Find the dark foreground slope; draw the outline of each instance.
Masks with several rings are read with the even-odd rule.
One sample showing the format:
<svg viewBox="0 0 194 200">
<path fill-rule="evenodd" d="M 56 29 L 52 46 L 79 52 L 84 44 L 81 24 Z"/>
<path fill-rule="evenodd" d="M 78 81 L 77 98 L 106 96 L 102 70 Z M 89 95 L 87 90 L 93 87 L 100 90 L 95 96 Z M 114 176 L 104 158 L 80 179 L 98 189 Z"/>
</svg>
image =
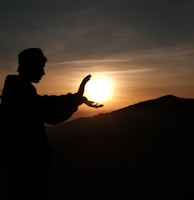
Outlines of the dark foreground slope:
<svg viewBox="0 0 194 200">
<path fill-rule="evenodd" d="M 139 103 L 108 114 L 104 114 L 93 117 L 75 120 L 59 126 L 52 127 L 48 127 L 48 134 L 51 144 L 55 151 L 55 161 L 52 168 L 51 185 L 51 199 L 127 199 L 136 196 L 138 199 L 140 196 L 157 199 L 162 198 L 178 199 L 176 198 L 186 199 L 194 197 L 193 191 L 194 173 L 194 103 L 194 99 L 188 99 L 178 98 L 171 95 L 167 95 L 159 98 Z"/>
</svg>

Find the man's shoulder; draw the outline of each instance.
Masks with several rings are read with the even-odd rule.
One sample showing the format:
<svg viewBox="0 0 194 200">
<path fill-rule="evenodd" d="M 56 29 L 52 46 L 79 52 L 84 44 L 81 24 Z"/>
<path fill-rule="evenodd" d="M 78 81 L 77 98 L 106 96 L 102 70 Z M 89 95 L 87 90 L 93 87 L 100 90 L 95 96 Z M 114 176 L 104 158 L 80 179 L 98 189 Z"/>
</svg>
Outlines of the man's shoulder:
<svg viewBox="0 0 194 200">
<path fill-rule="evenodd" d="M 22 95 L 32 94 L 36 94 L 36 90 L 34 86 L 28 81 L 26 81 L 26 79 L 19 75 L 11 74 L 9 74 L 8 76 L 7 74 L 4 85 L 4 89 L 3 90 L 5 95 L 5 90 L 6 92 L 8 91 L 14 94 L 21 94 L 22 92 Z"/>
<path fill-rule="evenodd" d="M 14 74 L 9 74 L 10 75 L 7 75 L 5 80 L 7 81 L 5 82 L 14 82 L 19 80 L 19 76 Z"/>
</svg>

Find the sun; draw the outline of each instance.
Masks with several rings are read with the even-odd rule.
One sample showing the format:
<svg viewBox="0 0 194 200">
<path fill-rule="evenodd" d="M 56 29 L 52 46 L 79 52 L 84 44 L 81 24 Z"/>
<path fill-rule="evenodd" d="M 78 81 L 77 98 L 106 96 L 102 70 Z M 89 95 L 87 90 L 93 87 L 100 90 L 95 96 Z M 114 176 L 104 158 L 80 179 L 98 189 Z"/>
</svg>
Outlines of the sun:
<svg viewBox="0 0 194 200">
<path fill-rule="evenodd" d="M 97 78 L 99 79 L 92 79 L 86 84 L 86 88 L 85 93 L 86 91 L 86 97 L 87 95 L 88 99 L 96 102 L 100 102 L 105 101 L 109 99 L 110 99 L 112 91 L 111 85 L 110 81 L 107 80 L 102 78 Z"/>
</svg>

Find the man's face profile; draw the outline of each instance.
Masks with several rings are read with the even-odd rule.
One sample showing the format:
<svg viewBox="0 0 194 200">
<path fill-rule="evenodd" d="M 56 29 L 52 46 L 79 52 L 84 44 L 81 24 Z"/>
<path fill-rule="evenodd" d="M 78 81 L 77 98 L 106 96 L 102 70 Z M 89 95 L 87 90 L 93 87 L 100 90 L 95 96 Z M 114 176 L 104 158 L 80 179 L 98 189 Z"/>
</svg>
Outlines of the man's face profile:
<svg viewBox="0 0 194 200">
<path fill-rule="evenodd" d="M 23 76 L 29 80 L 29 81 L 34 83 L 38 83 L 45 74 L 44 69 L 47 59 L 44 55 L 41 49 L 37 48 L 28 48 L 30 49 L 26 49 L 19 53 L 18 58 L 19 63 L 18 70 L 19 74 Z"/>
<path fill-rule="evenodd" d="M 29 75 L 30 81 L 34 83 L 38 83 L 45 74 L 44 67 L 45 67 L 45 63 L 41 62 L 37 62 L 33 64 L 34 65 L 30 67 Z"/>
</svg>

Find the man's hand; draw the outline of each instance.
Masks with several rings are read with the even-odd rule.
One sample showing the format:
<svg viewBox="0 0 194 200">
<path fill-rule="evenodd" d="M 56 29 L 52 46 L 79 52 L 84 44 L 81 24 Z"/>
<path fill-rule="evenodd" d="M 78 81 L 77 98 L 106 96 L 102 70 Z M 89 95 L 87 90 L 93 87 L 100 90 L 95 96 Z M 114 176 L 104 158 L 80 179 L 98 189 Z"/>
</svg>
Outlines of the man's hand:
<svg viewBox="0 0 194 200">
<path fill-rule="evenodd" d="M 92 101 L 90 101 L 85 97 L 83 96 L 85 88 L 86 83 L 90 80 L 91 76 L 92 75 L 89 75 L 85 77 L 82 81 L 80 85 L 77 93 L 80 97 L 81 99 L 82 97 L 82 102 L 89 106 L 89 107 L 98 108 L 103 107 L 104 105 L 96 103 Z"/>
<path fill-rule="evenodd" d="M 92 75 L 89 75 L 85 77 L 82 81 L 79 87 L 78 91 L 78 95 L 83 96 L 86 83 L 90 80 L 91 76 Z"/>
<path fill-rule="evenodd" d="M 103 107 L 104 105 L 103 104 L 99 104 L 92 101 L 90 101 L 85 97 L 83 97 L 83 103 L 84 103 L 90 107 L 97 108 Z"/>
</svg>

